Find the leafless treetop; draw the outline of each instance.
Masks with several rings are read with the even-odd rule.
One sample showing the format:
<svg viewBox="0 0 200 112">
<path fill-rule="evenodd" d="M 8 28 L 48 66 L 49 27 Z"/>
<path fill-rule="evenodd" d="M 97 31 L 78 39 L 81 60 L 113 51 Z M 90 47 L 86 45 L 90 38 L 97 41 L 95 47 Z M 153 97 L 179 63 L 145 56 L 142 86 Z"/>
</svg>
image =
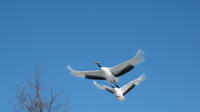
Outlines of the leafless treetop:
<svg viewBox="0 0 200 112">
<path fill-rule="evenodd" d="M 66 99 L 66 97 L 61 96 L 61 92 L 55 92 L 55 90 L 53 87 L 43 88 L 43 86 L 41 80 L 41 72 L 37 71 L 34 73 L 34 77 L 33 80 L 27 80 L 27 82 L 26 86 L 19 85 L 18 87 L 17 104 L 15 108 L 15 111 L 18 112 L 67 112 L 68 106 L 68 102 Z"/>
</svg>

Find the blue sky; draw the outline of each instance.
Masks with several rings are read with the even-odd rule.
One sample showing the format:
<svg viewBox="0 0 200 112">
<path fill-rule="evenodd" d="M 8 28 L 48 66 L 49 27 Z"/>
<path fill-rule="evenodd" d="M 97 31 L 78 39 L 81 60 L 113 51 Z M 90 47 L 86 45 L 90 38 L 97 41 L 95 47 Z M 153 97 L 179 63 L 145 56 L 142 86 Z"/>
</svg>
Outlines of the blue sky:
<svg viewBox="0 0 200 112">
<path fill-rule="evenodd" d="M 43 69 L 43 78 L 44 84 L 48 84 L 58 88 L 63 88 L 65 95 L 69 97 L 70 104 L 69 108 L 71 112 L 94 112 L 112 111 L 119 112 L 123 111 L 152 112 L 186 112 L 190 111 L 195 112 L 200 112 L 200 95 L 200 73 L 199 68 L 200 58 L 200 28 L 199 1 L 195 0 L 169 0 L 165 1 L 155 0 L 103 0 L 99 1 L 93 0 L 58 0 L 54 1 L 50 0 L 42 1 L 37 0 L 31 1 L 24 0 L 16 1 L 9 0 L 5 1 L 0 1 L 0 69 L 0 112 L 11 112 L 13 107 L 13 101 L 16 95 L 16 85 L 25 82 L 26 78 L 30 78 L 38 65 Z M 146 73 L 148 79 L 132 91 L 126 95 L 126 102 L 118 102 L 113 95 L 95 88 L 90 80 L 73 77 L 66 71 L 66 65 L 72 65 L 74 69 L 83 70 L 89 70 L 98 69 L 94 63 L 98 58 L 104 66 L 112 66 L 128 59 L 134 55 L 139 48 L 143 49 L 146 55 L 147 59 L 133 70 L 120 78 L 119 85 L 122 85 L 137 77 L 142 73 Z M 99 83 L 108 84 L 100 80 Z"/>
</svg>

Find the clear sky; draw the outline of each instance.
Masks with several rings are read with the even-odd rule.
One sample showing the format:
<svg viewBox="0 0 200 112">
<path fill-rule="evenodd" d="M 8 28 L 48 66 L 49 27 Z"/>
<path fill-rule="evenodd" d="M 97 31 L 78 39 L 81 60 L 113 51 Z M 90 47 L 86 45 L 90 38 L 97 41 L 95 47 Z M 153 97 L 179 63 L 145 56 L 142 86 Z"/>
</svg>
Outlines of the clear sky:
<svg viewBox="0 0 200 112">
<path fill-rule="evenodd" d="M 43 70 L 43 81 L 57 88 L 63 88 L 70 101 L 70 112 L 106 112 L 110 111 L 121 112 L 126 112 L 130 111 L 139 112 L 200 112 L 200 65 L 200 4 L 198 0 L 118 0 L 64 0 L 20 0 L 16 1 L 8 0 L 0 0 L 0 91 L 0 112 L 11 112 L 16 94 L 16 85 L 25 81 L 27 77 L 31 77 L 37 66 L 40 66 Z M 119 85 L 122 85 L 137 77 L 142 73 L 146 73 L 148 79 L 132 91 L 126 95 L 126 101 L 122 102 L 117 101 L 112 94 L 95 88 L 91 80 L 82 79 L 70 76 L 65 67 L 69 65 L 78 70 L 93 70 L 98 69 L 93 62 L 98 59 L 105 66 L 112 66 L 128 59 L 134 55 L 139 48 L 143 49 L 147 57 L 145 61 L 139 65 L 132 71 L 120 78 Z M 97 81 L 102 84 L 108 84 L 102 81 Z"/>
</svg>

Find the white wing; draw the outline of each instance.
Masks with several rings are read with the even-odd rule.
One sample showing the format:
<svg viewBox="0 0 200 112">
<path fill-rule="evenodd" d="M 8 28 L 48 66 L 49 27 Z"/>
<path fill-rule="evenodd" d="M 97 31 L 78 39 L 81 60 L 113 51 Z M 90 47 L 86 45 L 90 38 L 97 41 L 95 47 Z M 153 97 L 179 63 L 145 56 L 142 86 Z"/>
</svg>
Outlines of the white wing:
<svg viewBox="0 0 200 112">
<path fill-rule="evenodd" d="M 92 71 L 77 71 L 71 68 L 71 66 L 67 66 L 67 68 L 69 71 L 70 72 L 74 75 L 78 77 L 90 79 L 101 80 L 105 80 L 105 77 L 103 77 L 102 72 L 100 70 Z"/>
<path fill-rule="evenodd" d="M 93 81 L 93 83 L 96 87 L 101 89 L 104 90 L 105 90 L 111 93 L 114 93 L 114 90 L 111 88 L 104 85 L 100 85 L 95 81 Z"/>
<path fill-rule="evenodd" d="M 144 81 L 146 78 L 144 74 L 143 74 L 136 79 L 131 81 L 122 87 L 121 90 L 124 96 L 126 94 L 132 89 L 140 83 Z"/>
<path fill-rule="evenodd" d="M 133 69 L 136 65 L 140 63 L 145 59 L 144 54 L 144 52 L 140 49 L 139 49 L 134 57 L 129 60 L 115 66 L 110 68 L 110 70 L 116 77 L 117 75 L 117 77 L 122 75 L 126 73 L 127 72 L 128 72 Z"/>
</svg>

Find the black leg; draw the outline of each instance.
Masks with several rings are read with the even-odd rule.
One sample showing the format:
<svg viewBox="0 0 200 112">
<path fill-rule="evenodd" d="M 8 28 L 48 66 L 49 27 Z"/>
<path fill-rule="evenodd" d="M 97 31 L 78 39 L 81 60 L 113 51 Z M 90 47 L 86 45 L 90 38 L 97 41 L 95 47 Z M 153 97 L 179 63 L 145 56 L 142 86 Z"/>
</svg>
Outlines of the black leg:
<svg viewBox="0 0 200 112">
<path fill-rule="evenodd" d="M 111 86 L 114 90 L 114 85 L 112 84 L 111 85 Z"/>
<path fill-rule="evenodd" d="M 116 83 L 116 87 L 119 88 L 121 87 Z"/>
<path fill-rule="evenodd" d="M 120 88 L 120 86 L 114 81 L 115 86 L 118 88 Z"/>
<path fill-rule="evenodd" d="M 115 86 L 115 85 L 112 81 L 111 83 L 111 87 L 114 88 Z"/>
</svg>

